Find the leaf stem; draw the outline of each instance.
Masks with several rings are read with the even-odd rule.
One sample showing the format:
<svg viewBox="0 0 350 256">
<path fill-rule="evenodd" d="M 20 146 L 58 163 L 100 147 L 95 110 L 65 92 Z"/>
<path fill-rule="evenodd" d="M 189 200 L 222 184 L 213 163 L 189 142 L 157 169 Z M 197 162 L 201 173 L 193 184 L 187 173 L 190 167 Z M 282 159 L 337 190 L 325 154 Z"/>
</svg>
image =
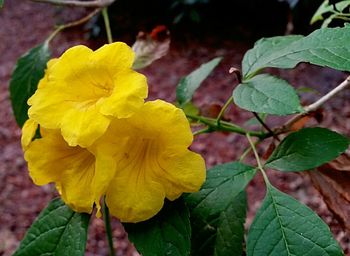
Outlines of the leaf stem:
<svg viewBox="0 0 350 256">
<path fill-rule="evenodd" d="M 226 102 L 220 111 L 217 117 L 216 121 L 218 126 L 220 125 L 220 122 L 225 112 L 229 106 L 229 105 L 233 103 L 233 97 L 231 96 Z"/>
<path fill-rule="evenodd" d="M 258 132 L 254 131 L 247 131 L 243 128 L 235 124 L 229 122 L 223 121 L 220 122 L 220 125 L 217 125 L 216 119 L 200 116 L 193 115 L 189 114 L 186 114 L 187 117 L 191 119 L 199 122 L 208 126 L 209 130 L 207 131 L 227 131 L 236 133 L 244 135 L 248 132 L 253 136 L 258 137 L 262 139 L 266 137 L 267 137 L 267 133 Z"/>
<path fill-rule="evenodd" d="M 61 25 L 57 26 L 56 30 L 53 31 L 46 40 L 47 44 L 48 43 L 61 31 L 67 28 L 68 28 L 80 25 L 88 21 L 89 20 L 95 15 L 101 11 L 101 8 L 96 8 L 96 9 L 87 15 L 82 18 L 78 20 Z"/>
<path fill-rule="evenodd" d="M 259 115 L 258 113 L 254 112 L 252 112 L 255 117 L 258 121 L 268 132 L 268 136 L 272 136 L 278 141 L 280 141 L 279 137 L 275 134 L 273 130 L 265 123 Z"/>
<path fill-rule="evenodd" d="M 108 8 L 106 7 L 105 6 L 102 10 L 103 19 L 104 19 L 105 26 L 107 37 L 108 43 L 112 43 L 113 41 L 111 29 L 109 19 L 108 12 Z"/>
<path fill-rule="evenodd" d="M 266 173 L 264 169 L 263 170 L 263 165 L 261 163 L 260 158 L 257 152 L 255 145 L 252 140 L 249 133 L 246 133 L 246 136 L 249 143 L 253 151 L 258 165 L 258 169 L 260 170 L 262 174 L 266 185 L 269 186 L 270 184 L 270 182 Z"/>
<path fill-rule="evenodd" d="M 105 225 L 106 234 L 108 242 L 109 250 L 109 255 L 111 256 L 115 256 L 115 252 L 113 244 L 113 238 L 112 231 L 111 227 L 109 210 L 107 205 L 106 204 L 105 200 L 103 200 L 103 217 Z"/>
</svg>

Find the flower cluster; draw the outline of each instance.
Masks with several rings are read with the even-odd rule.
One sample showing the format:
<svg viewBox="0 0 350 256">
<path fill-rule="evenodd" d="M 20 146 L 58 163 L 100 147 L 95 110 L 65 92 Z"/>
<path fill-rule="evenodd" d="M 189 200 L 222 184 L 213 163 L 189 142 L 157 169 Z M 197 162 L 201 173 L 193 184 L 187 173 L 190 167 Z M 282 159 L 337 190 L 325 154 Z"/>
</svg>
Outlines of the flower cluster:
<svg viewBox="0 0 350 256">
<path fill-rule="evenodd" d="M 169 103 L 159 100 L 144 102 L 148 92 L 147 78 L 131 69 L 134 59 L 134 52 L 125 44 L 120 42 L 106 45 L 94 51 L 84 46 L 77 46 L 69 49 L 60 58 L 50 60 L 47 65 L 47 69 L 35 93 L 28 101 L 30 107 L 28 113 L 29 117 L 22 130 L 22 144 L 30 174 L 35 184 L 40 185 L 54 182 L 63 200 L 75 211 L 92 213 L 94 203 L 100 210 L 100 201 L 104 196 L 111 213 L 124 222 L 137 222 L 152 218 L 162 207 L 165 199 L 174 200 L 184 192 L 197 192 L 205 179 L 205 165 L 202 157 L 188 149 L 192 142 L 193 138 L 189 124 L 182 110 Z M 38 127 L 39 125 L 41 138 L 34 139 Z"/>
</svg>

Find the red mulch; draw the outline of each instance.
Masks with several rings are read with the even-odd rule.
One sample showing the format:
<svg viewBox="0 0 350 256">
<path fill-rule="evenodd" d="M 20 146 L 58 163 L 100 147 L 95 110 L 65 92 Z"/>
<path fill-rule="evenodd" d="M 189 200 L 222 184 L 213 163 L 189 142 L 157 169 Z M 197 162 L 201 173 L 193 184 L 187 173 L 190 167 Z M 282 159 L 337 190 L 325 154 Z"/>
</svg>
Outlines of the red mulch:
<svg viewBox="0 0 350 256">
<path fill-rule="evenodd" d="M 51 185 L 37 187 L 30 180 L 20 146 L 20 131 L 15 122 L 12 114 L 8 90 L 8 84 L 16 59 L 27 50 L 40 43 L 49 35 L 55 22 L 64 20 L 67 16 L 70 20 L 81 17 L 84 11 L 80 9 L 63 9 L 28 1 L 8 0 L 0 13 L 0 79 L 1 83 L 0 90 L 0 203 L 0 255 L 8 256 L 15 250 L 28 227 L 50 199 L 56 195 Z M 142 71 L 148 78 L 150 89 L 150 99 L 160 98 L 172 102 L 175 98 L 175 87 L 181 77 L 187 74 L 202 63 L 216 56 L 224 56 L 224 60 L 194 96 L 194 102 L 208 113 L 212 104 L 222 105 L 226 101 L 237 81 L 227 72 L 231 66 L 239 67 L 244 52 L 251 47 L 250 43 L 225 40 L 213 36 L 201 41 L 188 35 L 183 37 L 181 42 L 175 40 L 168 55 Z M 350 234 L 346 234 L 324 204 L 319 194 L 305 177 L 292 173 L 281 173 L 272 171 L 268 173 L 272 184 L 303 202 L 315 210 L 330 225 L 333 232 L 347 254 L 350 255 Z M 244 137 L 234 134 L 212 133 L 198 136 L 191 148 L 205 156 L 208 167 L 237 159 L 247 144 Z M 303 64 L 294 70 L 287 71 L 269 70 L 287 79 L 295 86 L 309 86 L 324 94 L 345 78 L 345 74 L 325 68 L 312 67 Z M 328 103 L 324 108 L 325 117 L 322 126 L 328 127 L 350 136 L 350 112 L 349 89 L 336 99 Z M 96 42 L 86 40 L 87 33 L 82 28 L 68 30 L 60 35 L 53 41 L 52 48 L 56 57 L 69 47 L 78 44 L 96 45 Z M 108 255 L 102 219 L 93 218 L 89 231 L 88 247 L 86 255 Z M 262 177 L 258 174 L 248 187 L 249 202 L 248 227 L 265 194 Z M 129 243 L 120 223 L 114 219 L 113 224 L 117 255 L 138 255 Z M 232 107 L 226 117 L 242 124 L 253 115 Z M 301 98 L 307 105 L 319 95 L 307 94 Z M 272 118 L 269 123 L 277 125 L 282 122 Z M 262 154 L 268 143 L 261 147 Z M 253 161 L 250 156 L 247 161 Z"/>
</svg>

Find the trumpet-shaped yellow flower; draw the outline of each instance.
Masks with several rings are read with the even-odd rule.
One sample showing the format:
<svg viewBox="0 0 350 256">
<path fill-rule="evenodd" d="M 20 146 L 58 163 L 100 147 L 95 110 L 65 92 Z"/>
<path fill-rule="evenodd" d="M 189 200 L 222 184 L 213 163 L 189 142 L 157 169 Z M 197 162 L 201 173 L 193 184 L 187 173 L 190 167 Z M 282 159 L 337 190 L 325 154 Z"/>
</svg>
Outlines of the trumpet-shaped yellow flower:
<svg viewBox="0 0 350 256">
<path fill-rule="evenodd" d="M 28 120 L 23 129 L 22 142 L 30 174 L 35 184 L 43 185 L 54 181 L 65 203 L 78 212 L 91 212 L 95 203 L 98 209 L 101 197 L 105 195 L 107 204 L 112 215 L 124 222 L 137 222 L 149 219 L 162 209 L 165 197 L 173 201 L 185 192 L 194 192 L 199 190 L 205 179 L 206 174 L 204 161 L 202 157 L 188 149 L 192 142 L 193 138 L 189 124 L 182 110 L 170 104 L 160 100 L 145 103 L 145 104 L 129 118 L 123 119 L 114 119 L 105 134 L 89 147 L 69 146 L 58 130 L 41 129 L 42 138 L 31 141 L 37 124 L 32 120 Z"/>
<path fill-rule="evenodd" d="M 162 208 L 165 198 L 172 200 L 176 199 L 184 192 L 194 192 L 199 190 L 205 179 L 206 174 L 204 161 L 202 157 L 188 149 L 193 139 L 190 127 L 183 111 L 170 104 L 163 101 L 148 102 L 136 113 L 128 119 L 113 121 L 108 131 L 97 143 L 96 151 L 113 156 L 116 162 L 116 171 L 106 191 L 106 202 L 112 214 L 124 222 L 137 222 L 149 219 L 153 216 Z"/>
<path fill-rule="evenodd" d="M 37 91 L 28 101 L 29 107 L 28 116 L 42 127 L 49 129 L 60 129 L 63 136 L 70 146 L 78 146 L 85 147 L 89 146 L 105 132 L 113 118 L 128 118 L 142 106 L 147 95 L 147 83 L 145 77 L 131 69 L 134 58 L 134 52 L 125 44 L 121 42 L 105 45 L 94 52 L 85 46 L 75 46 L 66 51 L 60 58 L 51 60 L 48 64 L 44 78 L 40 81 Z"/>
<path fill-rule="evenodd" d="M 115 162 L 106 159 L 103 155 L 96 156 L 87 149 L 78 146 L 70 147 L 64 139 L 58 130 L 49 130 L 41 129 L 42 138 L 34 140 L 29 144 L 25 144 L 25 158 L 28 163 L 29 173 L 34 183 L 38 185 L 42 185 L 54 182 L 64 202 L 77 212 L 84 212 L 91 213 L 95 202 L 99 209 L 100 196 L 105 193 L 105 190 L 113 175 L 115 168 Z M 31 134 L 32 129 L 25 128 L 21 137 L 29 138 Z M 27 127 L 30 127 L 31 120 Z"/>
</svg>

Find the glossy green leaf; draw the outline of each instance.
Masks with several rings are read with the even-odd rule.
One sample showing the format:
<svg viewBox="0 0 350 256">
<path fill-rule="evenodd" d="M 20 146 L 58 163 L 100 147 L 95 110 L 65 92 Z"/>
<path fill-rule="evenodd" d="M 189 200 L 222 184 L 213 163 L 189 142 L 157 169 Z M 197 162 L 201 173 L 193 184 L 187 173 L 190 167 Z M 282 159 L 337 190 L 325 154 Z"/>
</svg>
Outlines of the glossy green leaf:
<svg viewBox="0 0 350 256">
<path fill-rule="evenodd" d="M 0 0 L 0 8 L 2 8 L 4 4 L 4 0 Z"/>
<path fill-rule="evenodd" d="M 27 101 L 30 97 L 36 91 L 37 85 L 40 80 L 44 75 L 44 71 L 46 67 L 46 64 L 50 57 L 50 53 L 47 42 L 32 49 L 17 60 L 16 66 L 12 74 L 12 77 L 10 83 L 10 93 L 12 104 L 12 106 L 17 123 L 21 128 L 28 117 L 27 113 L 28 109 Z"/>
<path fill-rule="evenodd" d="M 286 115 L 304 111 L 300 104 L 299 98 L 293 87 L 289 85 L 286 81 L 270 75 L 262 74 L 264 75 L 258 75 L 244 83 L 238 85 L 233 92 L 234 102 L 240 107 L 249 111 L 261 113 L 280 115 Z"/>
<path fill-rule="evenodd" d="M 234 197 L 230 198 L 230 202 L 228 202 L 227 207 L 220 212 L 209 217 L 205 218 L 197 212 L 191 212 L 192 240 L 191 238 L 192 246 L 192 255 L 196 255 L 209 256 L 213 255 L 217 256 L 236 255 L 238 256 L 243 254 L 244 226 L 246 215 L 247 203 L 245 190 Z"/>
<path fill-rule="evenodd" d="M 206 181 L 199 192 L 190 194 L 186 198 L 186 202 L 189 207 L 191 212 L 199 215 L 205 218 L 219 213 L 223 210 L 227 208 L 233 198 L 245 189 L 246 186 L 254 176 L 256 172 L 255 168 L 250 166 L 245 165 L 238 162 L 233 162 L 215 166 L 209 170 L 208 169 Z"/>
<path fill-rule="evenodd" d="M 282 171 L 303 171 L 317 167 L 334 159 L 347 149 L 349 145 L 349 140 L 345 137 L 337 133 L 324 128 L 306 128 L 290 134 L 281 142 L 268 159 L 265 166 Z"/>
<path fill-rule="evenodd" d="M 218 57 L 214 59 L 204 64 L 203 64 L 197 69 L 187 76 L 182 78 L 177 86 L 176 91 L 176 98 L 180 105 L 182 105 L 190 101 L 191 101 L 192 97 L 194 93 L 199 87 L 202 82 L 206 79 L 213 70 L 220 62 L 222 58 Z"/>
<path fill-rule="evenodd" d="M 279 191 L 270 185 L 267 188 L 267 193 L 261 207 L 258 211 L 249 231 L 247 240 L 247 255 L 252 256 L 340 256 L 344 255 L 340 247 L 332 235 L 328 226 L 313 211 L 290 196 Z"/>
<path fill-rule="evenodd" d="M 323 20 L 324 18 L 323 14 L 324 15 L 334 11 L 334 7 L 331 3 L 330 5 L 328 0 L 325 0 L 320 6 L 315 13 L 312 18 L 310 22 L 312 24 L 320 20 Z M 344 1 L 341 1 L 335 4 L 338 11 L 339 10 L 341 12 L 350 5 L 350 1 L 348 0 Z"/>
<path fill-rule="evenodd" d="M 87 234 L 90 215 L 82 213 L 77 213 L 73 211 L 59 199 L 54 199 L 49 204 L 38 217 L 27 232 L 19 247 L 13 256 L 38 256 L 42 255 L 49 256 L 59 255 L 82 256 L 85 254 L 85 250 L 87 238 Z"/>
<path fill-rule="evenodd" d="M 184 197 L 190 211 L 192 231 L 192 255 L 242 255 L 242 246 L 244 238 L 244 225 L 246 213 L 246 196 L 244 190 L 246 186 L 254 176 L 256 172 L 255 168 L 236 162 L 216 166 L 209 170 L 208 169 L 206 181 L 199 192 L 190 194 Z"/>
<path fill-rule="evenodd" d="M 280 43 L 277 43 L 268 50 L 263 52 L 264 47 L 259 45 L 265 41 L 260 41 L 255 45 L 253 49 L 249 50 L 243 60 L 243 68 L 244 78 L 247 79 L 255 74 L 260 70 L 267 67 L 286 68 L 292 68 L 302 61 L 321 66 L 325 66 L 343 71 L 350 71 L 350 44 L 348 43 L 350 39 L 350 26 L 346 26 L 342 28 L 323 28 L 315 31 L 309 35 L 298 40 L 296 36 L 288 37 L 296 40 L 284 44 Z M 274 37 L 269 39 L 271 45 L 275 39 Z"/>
<path fill-rule="evenodd" d="M 252 49 L 251 49 L 245 53 L 242 63 L 242 71 L 245 78 L 252 74 L 252 67 L 260 58 L 265 59 L 272 55 L 275 51 L 279 51 L 287 47 L 296 41 L 297 41 L 304 37 L 300 35 L 289 35 L 287 36 L 279 36 L 268 38 L 263 38 L 257 41 Z"/>
<path fill-rule="evenodd" d="M 190 254 L 190 240 L 191 230 L 188 210 L 182 199 L 180 199 L 174 202 L 167 202 L 161 211 L 154 217 L 146 221 L 134 224 L 124 224 L 125 229 L 131 242 L 135 245 L 136 249 L 144 256 L 161 256 L 165 255 L 174 256 L 185 256 Z"/>
</svg>

